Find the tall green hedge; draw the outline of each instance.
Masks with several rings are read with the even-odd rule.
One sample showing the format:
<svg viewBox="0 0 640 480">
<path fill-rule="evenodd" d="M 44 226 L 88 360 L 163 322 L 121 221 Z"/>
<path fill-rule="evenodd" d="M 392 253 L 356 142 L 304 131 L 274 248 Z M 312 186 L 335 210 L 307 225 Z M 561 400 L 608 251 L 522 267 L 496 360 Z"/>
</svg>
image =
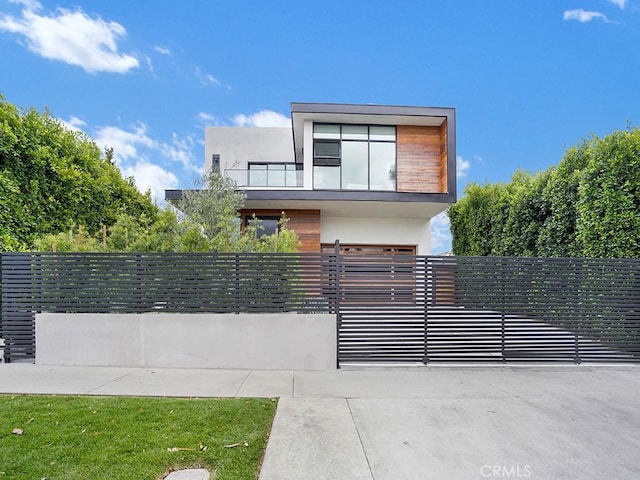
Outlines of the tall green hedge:
<svg viewBox="0 0 640 480">
<path fill-rule="evenodd" d="M 534 175 L 519 171 L 514 174 L 511 182 L 481 185 L 474 183 L 466 187 L 464 197 L 449 208 L 453 241 L 453 253 L 457 255 L 476 255 L 640 258 L 640 128 L 629 128 L 603 137 L 592 136 L 567 151 L 559 165 Z"/>
<path fill-rule="evenodd" d="M 105 225 L 112 225 L 122 211 L 134 216 L 146 215 L 154 218 L 157 214 L 157 208 L 148 196 L 139 192 L 131 179 L 123 178 L 119 170 L 107 156 L 103 156 L 95 142 L 85 135 L 67 129 L 47 111 L 39 112 L 34 109 L 23 110 L 6 101 L 0 94 L 0 251 L 25 249 L 36 236 L 64 231 L 80 223 L 90 233 L 96 233 Z"/>
</svg>

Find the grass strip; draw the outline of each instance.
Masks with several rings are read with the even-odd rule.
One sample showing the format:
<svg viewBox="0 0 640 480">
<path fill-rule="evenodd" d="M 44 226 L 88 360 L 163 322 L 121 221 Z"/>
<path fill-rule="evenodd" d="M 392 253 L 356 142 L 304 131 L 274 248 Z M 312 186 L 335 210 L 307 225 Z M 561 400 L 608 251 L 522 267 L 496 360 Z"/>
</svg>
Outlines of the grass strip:
<svg viewBox="0 0 640 480">
<path fill-rule="evenodd" d="M 277 404 L 274 399 L 229 399 L 108 397 L 0 395 L 0 479 L 94 480 L 107 479 L 141 480 L 162 478 L 171 471 L 182 468 L 208 468 L 216 480 L 256 479 Z"/>
</svg>

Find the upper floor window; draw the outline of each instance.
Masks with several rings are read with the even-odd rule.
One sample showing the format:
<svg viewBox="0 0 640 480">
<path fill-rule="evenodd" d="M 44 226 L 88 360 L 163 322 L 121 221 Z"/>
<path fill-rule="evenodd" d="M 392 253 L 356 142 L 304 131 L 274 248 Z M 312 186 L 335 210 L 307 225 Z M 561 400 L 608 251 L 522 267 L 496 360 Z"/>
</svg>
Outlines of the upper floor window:
<svg viewBox="0 0 640 480">
<path fill-rule="evenodd" d="M 396 128 L 391 126 L 320 124 L 314 124 L 314 171 L 314 189 L 367 190 L 394 191 L 396 187 Z"/>
</svg>

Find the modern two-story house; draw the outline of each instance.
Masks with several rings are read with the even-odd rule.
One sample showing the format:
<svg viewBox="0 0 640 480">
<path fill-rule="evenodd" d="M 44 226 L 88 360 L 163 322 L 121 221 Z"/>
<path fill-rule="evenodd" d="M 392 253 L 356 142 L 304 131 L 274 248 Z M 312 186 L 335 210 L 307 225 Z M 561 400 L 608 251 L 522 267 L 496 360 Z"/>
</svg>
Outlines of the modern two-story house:
<svg viewBox="0 0 640 480">
<path fill-rule="evenodd" d="M 205 131 L 205 170 L 217 169 L 234 180 L 248 195 L 242 214 L 243 221 L 255 214 L 267 232 L 273 231 L 282 212 L 290 219 L 289 226 L 297 232 L 302 243 L 300 251 L 316 252 L 333 249 L 335 240 L 339 240 L 343 253 L 405 253 L 423 255 L 430 254 L 430 220 L 456 200 L 456 169 L 455 110 L 451 108 L 313 103 L 291 103 L 291 128 L 207 127 Z M 167 199 L 177 198 L 179 191 L 167 191 Z"/>
</svg>

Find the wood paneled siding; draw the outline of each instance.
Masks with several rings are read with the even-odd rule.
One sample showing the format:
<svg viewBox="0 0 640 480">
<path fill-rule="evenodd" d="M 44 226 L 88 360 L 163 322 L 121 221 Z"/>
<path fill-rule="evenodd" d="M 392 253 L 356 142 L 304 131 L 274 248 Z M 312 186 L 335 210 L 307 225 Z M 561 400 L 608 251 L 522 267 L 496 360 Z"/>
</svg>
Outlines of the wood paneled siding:
<svg viewBox="0 0 640 480">
<path fill-rule="evenodd" d="M 447 121 L 446 118 L 440 127 L 440 188 L 439 192 L 447 192 L 447 186 L 448 180 L 447 175 L 448 173 L 447 168 L 448 152 L 447 148 L 448 142 L 448 134 Z"/>
<path fill-rule="evenodd" d="M 397 192 L 436 193 L 446 193 L 447 189 L 447 132 L 446 122 L 441 126 L 418 126 L 398 125 L 397 130 Z"/>
<path fill-rule="evenodd" d="M 320 210 L 304 210 L 286 209 L 284 211 L 286 216 L 289 220 L 288 227 L 296 232 L 302 244 L 298 250 L 302 252 L 320 252 Z M 242 225 L 245 225 L 245 217 L 250 217 L 255 213 L 256 216 L 272 216 L 281 217 L 283 210 L 265 209 L 241 209 Z"/>
</svg>

